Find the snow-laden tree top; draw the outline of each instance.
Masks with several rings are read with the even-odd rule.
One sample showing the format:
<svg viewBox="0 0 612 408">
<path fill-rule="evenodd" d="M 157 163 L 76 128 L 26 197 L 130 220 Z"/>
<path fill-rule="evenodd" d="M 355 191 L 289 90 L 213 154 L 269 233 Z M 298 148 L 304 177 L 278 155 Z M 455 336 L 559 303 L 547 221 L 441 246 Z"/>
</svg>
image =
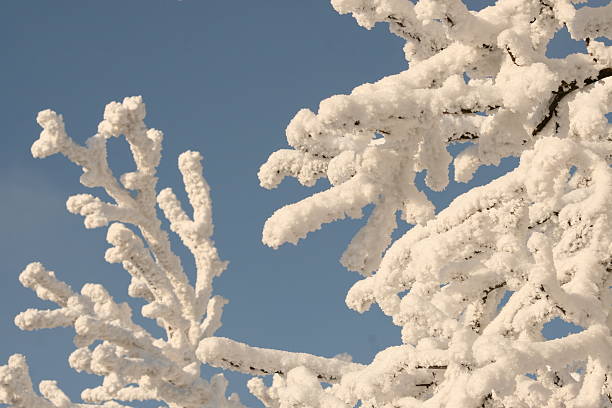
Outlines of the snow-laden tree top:
<svg viewBox="0 0 612 408">
<path fill-rule="evenodd" d="M 486 408 L 560 407 L 585 408 L 612 407 L 612 134 L 606 115 L 611 105 L 612 50 L 605 43 L 612 29 L 612 6 L 576 8 L 574 0 L 503 0 L 476 13 L 457 0 L 332 0 L 337 12 L 350 13 L 366 29 L 385 21 L 393 33 L 405 39 L 408 70 L 355 88 L 350 95 L 337 95 L 322 101 L 317 113 L 304 109 L 297 113 L 285 132 L 291 149 L 274 152 L 258 173 L 263 187 L 275 188 L 287 175 L 308 186 L 325 177 L 333 187 L 278 210 L 264 225 L 263 242 L 273 247 L 296 242 L 324 224 L 347 217 L 361 217 L 365 206 L 374 205 L 366 224 L 351 241 L 340 262 L 364 276 L 348 292 L 346 304 L 361 313 L 376 303 L 402 330 L 402 345 L 381 350 L 370 364 L 362 365 L 343 358 L 329 358 L 255 347 L 215 336 L 225 299 L 212 295 L 212 279 L 225 269 L 213 244 L 210 200 L 198 153 L 186 152 L 178 160 L 194 215 L 189 217 L 169 188 L 157 193 L 155 171 L 160 159 L 162 133 L 144 126 L 144 105 L 138 96 L 108 105 L 97 132 L 83 148 L 67 137 L 60 114 L 43 110 L 37 120 L 44 130 L 31 149 L 36 158 L 60 152 L 85 170 L 80 182 L 89 187 L 103 187 L 114 202 L 105 202 L 89 194 L 70 197 L 68 211 L 84 215 L 86 228 L 108 226 L 107 262 L 120 262 L 132 277 L 129 294 L 147 299 L 141 314 L 154 319 L 167 333 L 159 340 L 131 321 L 129 305 L 116 303 L 100 285 L 88 284 L 78 294 L 39 263 L 29 264 L 20 277 L 21 282 L 60 307 L 54 310 L 28 310 L 15 318 L 21 329 L 74 326 L 76 350 L 69 359 L 73 368 L 103 376 L 102 386 L 82 392 L 86 404 L 71 403 L 52 380 L 40 384 L 41 397 L 33 391 L 23 356 L 15 355 L 0 370 L 0 401 L 15 407 L 118 407 L 135 400 L 157 399 L 172 408 L 241 406 L 236 396 L 225 398 L 226 381 L 219 374 L 209 381 L 200 377 L 201 364 L 252 374 L 248 389 L 267 407 Z M 437 215 L 427 196 L 414 185 L 417 172 L 426 171 L 426 184 L 435 191 L 446 188 L 452 163 L 456 181 L 467 182 L 478 168 L 509 156 L 521 157 L 519 168 L 492 182 L 460 196 Z M 122 135 L 129 142 L 137 170 L 115 179 L 106 162 L 106 139 Z M 190 283 L 156 216 L 156 206 L 162 209 L 172 228 L 195 256 L 198 281 Z M 585 40 L 588 52 L 550 60 L 545 54 L 549 41 L 564 26 L 575 40 Z M 542 338 L 542 326 L 556 317 L 584 328 L 578 333 L 552 340 Z M 414 227 L 394 243 L 391 238 L 398 214 Z M 455 159 L 447 151 L 448 144 L 468 144 Z M 273 375 L 271 386 L 262 380 Z"/>
</svg>

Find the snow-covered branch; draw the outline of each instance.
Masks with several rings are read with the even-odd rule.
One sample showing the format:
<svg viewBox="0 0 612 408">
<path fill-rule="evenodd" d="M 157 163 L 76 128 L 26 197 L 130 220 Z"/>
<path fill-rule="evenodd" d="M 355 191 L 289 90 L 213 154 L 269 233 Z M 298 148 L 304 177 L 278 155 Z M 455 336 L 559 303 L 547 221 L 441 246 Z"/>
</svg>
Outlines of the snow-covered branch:
<svg viewBox="0 0 612 408">
<path fill-rule="evenodd" d="M 108 226 L 107 240 L 111 245 L 104 258 L 111 263 L 120 263 L 132 278 L 128 294 L 147 300 L 142 309 L 143 316 L 154 319 L 166 332 L 166 338 L 155 338 L 131 320 L 132 310 L 127 303 L 118 304 L 101 285 L 86 284 L 79 295 L 39 263 L 29 264 L 20 276 L 21 283 L 36 292 L 39 298 L 57 303 L 58 308 L 53 310 L 27 310 L 16 317 L 15 322 L 21 328 L 27 330 L 65 326 L 74 326 L 76 349 L 68 359 L 72 368 L 104 377 L 102 386 L 82 391 L 83 400 L 108 408 L 121 406 L 111 401 L 158 400 L 173 408 L 242 406 L 236 396 L 225 398 L 226 381 L 220 377 L 207 381 L 200 377 L 200 362 L 194 353 L 201 339 L 212 335 L 220 327 L 223 306 L 228 301 L 220 296 L 212 296 L 212 280 L 224 271 L 226 263 L 220 260 L 211 237 L 213 229 L 209 188 L 202 175 L 201 156 L 195 152 L 184 152 L 179 159 L 179 166 L 193 211 L 193 220 L 186 214 L 169 188 L 156 195 L 156 169 L 160 160 L 162 133 L 144 125 L 145 107 L 140 97 L 130 97 L 120 103 L 114 102 L 107 105 L 97 134 L 87 140 L 86 146 L 79 146 L 66 134 L 62 117 L 49 109 L 40 113 L 37 120 L 43 128 L 40 139 L 32 145 L 33 156 L 42 158 L 59 152 L 84 169 L 80 182 L 87 187 L 102 187 L 114 202 L 108 202 L 86 193 L 70 197 L 67 203 L 68 211 L 84 216 L 86 228 Z M 0 382 L 1 402 L 19 407 L 52 406 L 63 408 L 81 406 L 70 402 L 51 381 L 41 384 L 42 398 L 31 392 L 25 361 L 22 357 L 12 356 L 8 366 L 2 366 L 5 380 Z M 114 177 L 106 159 L 106 143 L 109 138 L 122 136 L 128 141 L 137 171 L 122 174 L 119 179 Z M 190 283 L 178 257 L 172 251 L 169 238 L 156 214 L 158 202 L 176 233 L 195 257 L 197 270 L 195 286 Z M 136 232 L 126 226 L 134 225 Z"/>
<path fill-rule="evenodd" d="M 402 344 L 380 351 L 369 364 L 353 363 L 341 355 L 333 358 L 255 347 L 215 335 L 227 300 L 212 292 L 212 283 L 226 268 L 214 245 L 210 195 L 198 152 L 183 152 L 178 164 L 191 208 L 188 212 L 169 187 L 156 194 L 156 170 L 161 156 L 162 133 L 144 125 L 145 107 L 139 96 L 108 104 L 97 132 L 83 147 L 67 136 L 61 115 L 47 109 L 37 116 L 43 131 L 31 151 L 39 159 L 59 152 L 83 169 L 82 185 L 103 188 L 110 200 L 84 193 L 70 197 L 67 210 L 83 216 L 86 228 L 108 227 L 106 261 L 120 264 L 131 276 L 129 295 L 146 299 L 141 312 L 165 330 L 165 338 L 156 338 L 134 322 L 129 304 L 117 303 L 101 285 L 87 284 L 77 293 L 40 263 L 29 264 L 20 276 L 21 283 L 58 307 L 51 310 L 28 309 L 14 319 L 22 330 L 74 326 L 76 349 L 68 359 L 73 368 L 103 377 L 101 386 L 83 391 L 84 404 L 71 402 L 53 381 L 41 382 L 38 393 L 33 390 L 24 357 L 14 354 L 0 370 L 0 402 L 18 408 L 124 407 L 115 401 L 159 400 L 172 408 L 241 407 L 237 396 L 226 397 L 227 382 L 221 374 L 206 380 L 200 376 L 201 364 L 252 375 L 247 387 L 266 407 L 487 408 L 571 407 L 576 408 L 612 407 L 612 128 L 607 118 L 612 104 L 612 50 L 605 40 L 612 29 L 612 6 L 576 8 L 577 0 L 500 0 L 476 13 L 459 0 L 331 0 L 338 13 L 351 14 L 365 29 L 387 22 L 392 32 L 407 41 L 404 50 L 409 66 L 405 71 L 357 87 L 348 95 L 334 95 L 322 101 L 316 113 L 302 108 L 285 129 L 289 148 L 272 153 L 258 174 L 262 187 L 275 188 L 289 175 L 308 187 L 325 177 L 330 188 L 277 210 L 263 226 L 263 243 L 275 248 L 298 241 L 325 224 L 348 217 L 359 218 L 371 207 L 370 216 L 343 253 L 340 263 L 363 276 L 349 291 L 345 304 L 361 313 L 375 304 L 401 329 Z M 468 182 L 482 165 L 495 164 L 509 155 L 520 158 L 520 166 L 506 175 L 458 197 L 438 214 L 428 196 L 416 184 L 418 173 L 425 172 L 425 185 L 438 192 L 447 188 L 453 169 L 455 181 Z M 137 169 L 114 178 L 106 157 L 107 139 L 122 136 L 127 140 Z M 159 207 L 196 262 L 195 281 L 191 283 L 156 214 Z M 584 41 L 587 52 L 549 59 L 546 49 L 558 31 L 565 28 L 576 41 Z M 542 330 L 555 318 L 574 325 L 576 332 L 561 338 L 545 339 Z M 393 243 L 398 215 L 413 227 Z M 447 149 L 452 144 L 466 144 L 454 158 Z M 271 385 L 259 377 L 272 376 Z"/>
<path fill-rule="evenodd" d="M 348 95 L 336 95 L 322 101 L 317 112 L 299 111 L 285 131 L 291 150 L 274 153 L 260 171 L 261 186 L 274 189 L 285 175 L 299 177 L 317 162 L 317 178 L 307 178 L 306 186 L 325 176 L 332 185 L 329 189 L 278 210 L 264 225 L 263 242 L 273 247 L 296 242 L 324 224 L 347 217 L 361 217 L 363 207 L 374 203 L 374 209 L 343 255 L 342 264 L 366 277 L 350 288 L 346 305 L 362 313 L 375 303 L 402 329 L 403 348 L 383 350 L 368 367 L 346 374 L 328 392 L 348 405 L 408 407 L 475 407 L 604 406 L 609 385 L 611 342 L 611 254 L 612 135 L 606 114 L 610 111 L 611 50 L 598 38 L 608 36 L 611 6 L 575 8 L 569 1 L 503 0 L 476 13 L 457 0 L 421 0 L 414 3 L 397 0 L 332 0 L 339 13 L 351 13 L 366 29 L 382 21 L 408 42 L 405 48 L 408 70 L 356 88 Z M 507 155 L 521 157 L 520 168 L 488 185 L 469 191 L 436 216 L 426 195 L 414 185 L 417 172 L 426 171 L 425 184 L 435 191 L 447 187 L 452 162 L 456 181 L 467 182 L 481 165 L 496 164 Z M 547 46 L 558 30 L 565 26 L 575 40 L 585 40 L 588 52 L 555 59 L 546 57 Z M 559 340 L 545 341 L 541 333 L 544 325 L 557 317 L 584 330 Z M 267 406 L 281 406 L 289 400 L 278 390 L 293 387 L 279 381 L 270 388 L 254 387 Z M 399 210 L 404 221 L 417 225 L 396 242 L 390 243 Z M 436 355 L 435 369 L 424 369 L 428 364 L 412 364 L 411 347 L 423 355 Z M 467 147 L 454 158 L 446 150 L 447 145 L 468 142 Z M 292 171 L 272 173 L 287 166 L 293 156 Z"/>
<path fill-rule="evenodd" d="M 203 362 L 213 366 L 256 375 L 285 374 L 297 367 L 304 367 L 314 373 L 319 380 L 331 383 L 335 382 L 346 373 L 359 370 L 363 365 L 347 362 L 337 358 L 326 358 L 303 353 L 295 353 L 279 350 L 258 348 L 226 338 L 210 337 L 201 341 L 196 353 L 199 359 Z"/>
<path fill-rule="evenodd" d="M 319 194 L 315 201 L 325 205 L 325 211 L 313 212 L 311 197 L 279 210 L 265 224 L 263 239 L 266 244 L 276 247 L 286 242 L 295 242 L 323 224 L 346 216 L 361 217 L 361 210 L 365 205 L 385 202 L 387 209 L 376 217 L 391 219 L 398 210 L 409 223 L 423 223 L 433 216 L 432 205 L 413 186 L 417 171 L 427 170 L 426 184 L 434 190 L 444 189 L 448 182 L 449 165 L 453 160 L 446 150 L 446 144 L 468 141 L 475 145 L 454 160 L 456 180 L 466 182 L 480 165 L 498 163 L 501 158 L 531 149 L 538 138 L 553 135 L 564 137 L 568 135 L 564 124 L 568 117 L 559 112 L 570 96 L 581 90 L 587 92 L 610 75 L 612 68 L 586 54 L 573 54 L 563 59 L 550 59 L 545 56 L 546 46 L 563 23 L 569 26 L 585 20 L 586 7 L 576 12 L 570 3 L 504 0 L 479 12 L 469 12 L 460 1 L 421 0 L 415 4 L 397 0 L 355 1 L 334 0 L 332 4 L 340 13 L 353 13 L 359 24 L 369 28 L 378 22 L 391 21 L 388 16 L 400 16 L 419 30 L 418 39 L 406 36 L 410 49 L 428 53 L 427 58 L 417 58 L 413 52 L 407 54 L 411 68 L 398 74 L 355 88 L 350 95 L 336 95 L 322 101 L 316 114 L 308 110 L 299 111 L 287 128 L 287 142 L 295 149 L 276 152 L 261 169 L 259 175 L 263 187 L 274 188 L 285 175 L 297 176 L 303 184 L 310 185 L 325 172 L 333 187 L 327 192 Z M 342 264 L 367 276 L 375 270 L 386 245 L 382 244 L 375 250 L 377 241 L 388 244 L 394 225 L 385 230 L 385 239 L 378 235 L 369 237 L 366 246 L 372 249 L 357 256 L 350 247 Z M 424 44 L 425 38 L 436 38 L 429 31 L 445 38 L 445 46 L 433 49 Z M 373 173 L 367 157 L 384 157 L 384 172 Z M 355 199 L 355 191 L 373 192 L 370 198 Z M 286 222 L 295 214 L 306 214 L 301 221 Z M 301 175 L 317 166 L 316 178 Z M 576 31 L 572 34 L 580 40 L 589 37 Z M 600 54 L 609 48 L 598 42 Z M 276 171 L 289 166 L 293 171 Z M 597 11 L 606 14 L 608 7 Z M 299 163 L 293 158 L 300 154 Z"/>
</svg>

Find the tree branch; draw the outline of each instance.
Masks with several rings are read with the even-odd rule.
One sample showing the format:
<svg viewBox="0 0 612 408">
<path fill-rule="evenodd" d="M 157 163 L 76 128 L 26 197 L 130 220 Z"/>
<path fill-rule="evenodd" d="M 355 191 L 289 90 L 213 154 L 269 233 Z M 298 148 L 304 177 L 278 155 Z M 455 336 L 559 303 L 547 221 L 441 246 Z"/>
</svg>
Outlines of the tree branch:
<svg viewBox="0 0 612 408">
<path fill-rule="evenodd" d="M 199 359 L 209 365 L 255 375 L 268 375 L 277 374 L 284 375 L 294 368 L 301 366 L 306 367 L 314 373 L 319 380 L 326 382 L 336 382 L 346 373 L 365 368 L 362 364 L 353 363 L 334 358 L 328 358 L 316 356 L 305 353 L 299 353 L 254 347 L 225 338 L 217 337 L 210 337 L 201 341 L 196 353 Z"/>
<path fill-rule="evenodd" d="M 548 112 L 541 122 L 537 125 L 531 135 L 535 136 L 543 130 L 555 114 L 557 107 L 563 98 L 572 92 L 580 88 L 578 85 L 576 80 L 571 81 L 573 82 L 568 83 L 563 80 L 557 91 L 553 91 L 553 95 L 549 103 Z M 588 78 L 583 81 L 583 87 L 590 85 L 608 77 L 612 76 L 612 68 L 605 68 L 600 70 L 596 78 Z"/>
</svg>

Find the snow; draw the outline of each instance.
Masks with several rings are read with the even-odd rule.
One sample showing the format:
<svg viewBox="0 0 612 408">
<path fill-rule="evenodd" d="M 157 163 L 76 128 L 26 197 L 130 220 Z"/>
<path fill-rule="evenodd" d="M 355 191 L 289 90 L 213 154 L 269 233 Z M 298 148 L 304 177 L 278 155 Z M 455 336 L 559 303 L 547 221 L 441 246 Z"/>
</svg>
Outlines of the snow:
<svg viewBox="0 0 612 408">
<path fill-rule="evenodd" d="M 388 22 L 391 32 L 406 40 L 404 51 L 410 67 L 403 72 L 355 88 L 349 95 L 334 95 L 322 101 L 317 112 L 302 108 L 285 129 L 289 148 L 272 153 L 258 174 L 262 187 L 274 188 L 288 176 L 308 187 L 327 177 L 330 188 L 278 209 L 264 224 L 262 242 L 274 248 L 298 241 L 328 223 L 347 218 L 362 218 L 366 206 L 374 207 L 363 227 L 351 240 L 340 261 L 345 267 L 362 275 L 346 295 L 346 306 L 362 314 L 375 304 L 402 330 L 402 344 L 381 350 L 370 364 L 357 364 L 344 357 L 327 357 L 256 347 L 230 339 L 215 337 L 227 299 L 213 293 L 213 280 L 227 268 L 214 247 L 210 189 L 204 177 L 200 152 L 185 151 L 177 162 L 192 211 L 186 211 L 170 187 L 157 192 L 156 172 L 161 156 L 163 133 L 145 126 L 146 107 L 139 96 L 108 104 L 97 133 L 81 147 L 66 134 L 62 116 L 47 109 L 36 117 L 43 130 L 31 149 L 39 159 L 59 152 L 83 169 L 82 185 L 104 188 L 111 202 L 86 193 L 68 198 L 67 209 L 84 217 L 85 228 L 108 228 L 106 261 L 120 264 L 132 276 L 129 295 L 146 299 L 141 314 L 155 320 L 166 336 L 158 339 L 133 322 L 130 305 L 117 303 L 101 285 L 86 284 L 78 294 L 38 262 L 30 263 L 19 277 L 22 284 L 58 306 L 52 310 L 27 309 L 14 319 L 22 330 L 74 326 L 76 351 L 69 358 L 72 368 L 103 377 L 101 386 L 83 391 L 84 404 L 71 402 L 52 380 L 43 382 L 35 393 L 24 356 L 14 354 L 0 370 L 0 402 L 19 408 L 124 407 L 116 401 L 161 400 L 171 408 L 241 407 L 238 396 L 226 396 L 227 382 L 221 373 L 206 380 L 199 375 L 202 365 L 250 374 L 249 389 L 267 407 L 345 407 L 362 406 L 415 408 L 536 407 L 612 407 L 612 137 L 606 116 L 610 110 L 611 49 L 596 38 L 607 37 L 612 26 L 612 6 L 575 8 L 571 1 L 502 0 L 476 13 L 457 0 L 331 0 L 340 14 L 350 14 L 365 28 Z M 414 184 L 418 172 L 426 171 L 426 186 L 437 191 L 447 188 L 451 163 L 457 181 L 468 182 L 480 165 L 495 164 L 507 156 L 520 157 L 520 165 L 510 173 L 462 195 L 437 215 L 427 195 Z M 107 139 L 124 136 L 129 145 L 137 170 L 114 177 L 106 159 Z M 586 41 L 588 53 L 553 59 L 546 58 L 546 45 L 563 25 L 574 39 Z M 195 260 L 197 280 L 191 284 L 158 218 L 158 207 Z M 585 330 L 549 341 L 542 336 L 543 326 L 558 317 Z M 398 211 L 413 228 L 393 241 Z M 454 159 L 447 150 L 448 145 L 472 143 Z M 513 293 L 505 304 L 499 304 L 508 290 Z M 259 378 L 272 375 L 271 386 Z"/>
</svg>

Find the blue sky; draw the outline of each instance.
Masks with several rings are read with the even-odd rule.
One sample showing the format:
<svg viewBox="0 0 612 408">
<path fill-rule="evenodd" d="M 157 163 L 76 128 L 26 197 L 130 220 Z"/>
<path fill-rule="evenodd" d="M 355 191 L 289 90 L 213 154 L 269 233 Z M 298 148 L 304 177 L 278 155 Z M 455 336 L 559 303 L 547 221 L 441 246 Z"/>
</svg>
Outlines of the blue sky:
<svg viewBox="0 0 612 408">
<path fill-rule="evenodd" d="M 31 261 L 41 261 L 77 290 L 86 282 L 103 283 L 118 301 L 127 300 L 127 274 L 119 266 L 106 264 L 102 257 L 107 246 L 104 229 L 84 230 L 81 218 L 64 210 L 67 196 L 87 190 L 77 182 L 81 170 L 59 156 L 35 161 L 28 150 L 40 131 L 34 117 L 39 110 L 50 108 L 64 115 L 70 136 L 81 142 L 94 133 L 106 102 L 142 94 L 147 104 L 149 126 L 165 131 L 159 187 L 171 186 L 182 195 L 176 161 L 181 152 L 190 149 L 203 152 L 205 174 L 212 188 L 215 237 L 222 258 L 231 262 L 228 270 L 216 282 L 216 292 L 230 299 L 219 334 L 258 346 L 315 353 L 330 356 L 347 351 L 356 361 L 367 362 L 383 347 L 399 343 L 399 331 L 376 309 L 362 316 L 345 308 L 344 295 L 358 276 L 343 269 L 337 260 L 362 221 L 346 220 L 325 227 L 296 246 L 285 246 L 275 251 L 260 244 L 262 224 L 274 210 L 326 186 L 307 189 L 288 179 L 275 191 L 260 189 L 256 171 L 272 151 L 285 147 L 284 130 L 291 117 L 303 106 L 316 110 L 319 100 L 405 69 L 401 41 L 382 26 L 370 31 L 359 28 L 351 17 L 337 15 L 327 0 L 206 1 L 198 0 L 105 0 L 55 1 L 5 0 L 0 6 L 1 89 L 0 108 L 3 131 L 0 153 L 0 209 L 2 261 L 0 293 L 0 365 L 14 352 L 27 354 L 34 382 L 54 378 L 75 399 L 83 387 L 99 384 L 97 378 L 73 373 L 66 360 L 73 348 L 71 329 L 21 333 L 13 324 L 13 316 L 29 307 L 50 307 L 18 284 L 17 275 Z M 110 147 L 111 162 L 118 173 L 131 169 L 125 143 L 114 140 Z M 561 33 L 549 52 L 556 57 L 580 51 L 585 47 Z M 505 160 L 501 169 L 481 169 L 475 182 L 480 185 L 510 169 L 516 161 Z M 433 195 L 436 205 L 444 208 L 455 195 L 471 186 L 453 184 L 446 192 Z M 244 402 L 256 405 L 243 387 L 243 376 L 231 376 Z M 177 252 L 189 266 L 191 257 L 174 241 Z M 562 335 L 561 329 L 551 328 L 549 336 Z M 469 6 L 479 7 L 486 2 L 472 1 Z"/>
</svg>

